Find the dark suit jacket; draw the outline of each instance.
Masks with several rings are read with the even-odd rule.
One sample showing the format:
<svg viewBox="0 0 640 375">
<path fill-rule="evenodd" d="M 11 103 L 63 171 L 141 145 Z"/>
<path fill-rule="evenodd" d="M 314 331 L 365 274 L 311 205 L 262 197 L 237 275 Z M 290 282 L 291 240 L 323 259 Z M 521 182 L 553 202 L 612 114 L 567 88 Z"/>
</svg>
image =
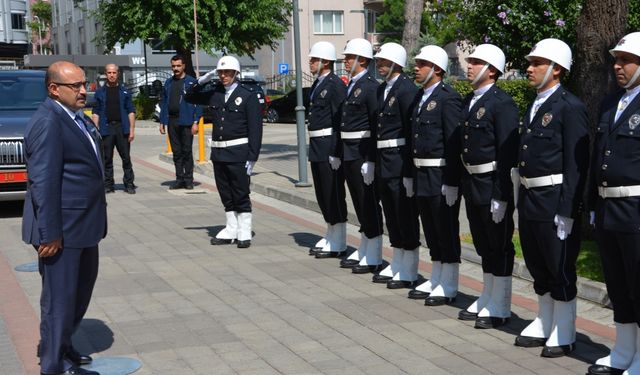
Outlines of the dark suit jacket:
<svg viewBox="0 0 640 375">
<path fill-rule="evenodd" d="M 640 233 L 640 197 L 610 198 L 604 199 L 598 196 L 598 187 L 611 187 L 640 185 L 640 95 L 634 98 L 620 116 L 618 120 L 614 121 L 618 103 L 625 90 L 621 90 L 603 100 L 601 108 L 592 158 L 591 174 L 592 174 L 589 196 L 590 209 L 596 211 L 596 223 L 598 228 L 622 232 L 635 233 Z"/>
<path fill-rule="evenodd" d="M 342 139 L 343 152 L 342 156 L 344 161 L 348 161 L 362 159 L 366 161 L 375 161 L 376 145 L 373 136 L 378 117 L 377 88 L 379 84 L 368 72 L 354 83 L 350 93 L 342 105 L 342 116 L 341 120 L 340 131 L 350 132 L 359 131 L 371 131 L 371 137 L 362 139 Z"/>
<path fill-rule="evenodd" d="M 446 161 L 446 167 L 426 167 L 414 168 L 416 196 L 440 196 L 442 185 L 459 186 L 460 176 L 460 157 L 459 136 L 458 132 L 461 119 L 461 96 L 450 86 L 440 82 L 418 112 L 419 106 L 424 90 L 419 90 L 414 99 L 414 105 L 411 118 L 412 128 L 411 144 L 412 158 L 434 159 L 443 157 Z"/>
<path fill-rule="evenodd" d="M 379 118 L 378 123 L 374 128 L 376 141 L 405 138 L 405 146 L 393 147 L 378 149 L 375 168 L 377 176 L 384 178 L 413 177 L 413 167 L 410 150 L 411 123 L 410 119 L 413 108 L 413 101 L 418 89 L 411 79 L 405 74 L 401 73 L 384 99 L 384 93 L 387 83 L 382 83 L 377 89 Z"/>
<path fill-rule="evenodd" d="M 76 123 L 54 100 L 49 98 L 43 102 L 26 127 L 24 142 L 28 176 L 28 186 L 24 206 L 22 230 L 23 241 L 35 246 L 62 238 L 64 247 L 75 248 L 83 248 L 97 245 L 107 232 L 106 198 L 103 183 L 102 165 L 95 153 L 90 141 Z"/>
<path fill-rule="evenodd" d="M 308 121 L 308 131 L 332 128 L 333 132 L 331 136 L 314 137 L 309 139 L 309 161 L 314 162 L 328 162 L 328 156 L 341 156 L 342 152 L 338 137 L 340 118 L 340 107 L 346 96 L 346 87 L 343 81 L 333 73 L 329 73 L 320 83 L 317 79 L 309 92 L 311 97 L 309 102 Z"/>
<path fill-rule="evenodd" d="M 497 161 L 497 170 L 493 172 L 480 174 L 469 174 L 465 168 L 461 168 L 462 176 L 462 191 L 466 200 L 474 204 L 483 205 L 490 204 L 491 199 L 507 202 L 512 199 L 513 191 L 510 175 L 510 170 L 517 164 L 518 131 L 519 119 L 517 106 L 511 97 L 495 84 L 469 109 L 469 105 L 473 97 L 472 92 L 463 100 L 462 117 L 464 125 L 461 129 L 461 153 L 463 162 L 472 165 L 477 165 Z"/>
<path fill-rule="evenodd" d="M 581 201 L 586 179 L 589 157 L 588 122 L 586 108 L 580 100 L 561 86 L 541 105 L 531 123 L 529 120 L 532 104 L 528 107 L 524 120 L 524 125 L 521 131 L 518 160 L 519 172 L 522 177 L 530 178 L 563 173 L 563 183 L 558 185 L 527 189 L 520 187 L 518 207 L 520 217 L 528 220 L 543 221 L 553 221 L 555 214 L 576 219 Z"/>
</svg>

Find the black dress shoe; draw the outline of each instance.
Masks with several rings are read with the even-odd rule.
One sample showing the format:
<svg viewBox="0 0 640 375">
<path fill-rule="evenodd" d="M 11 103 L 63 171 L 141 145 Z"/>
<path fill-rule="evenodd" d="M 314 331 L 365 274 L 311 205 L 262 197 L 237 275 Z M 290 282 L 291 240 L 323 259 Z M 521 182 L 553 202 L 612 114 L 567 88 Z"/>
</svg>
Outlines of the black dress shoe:
<svg viewBox="0 0 640 375">
<path fill-rule="evenodd" d="M 194 184 L 192 183 L 185 183 L 184 186 L 185 189 L 188 190 L 193 190 L 194 188 Z"/>
<path fill-rule="evenodd" d="M 385 276 L 378 274 L 377 274 L 372 277 L 372 282 L 377 283 L 385 283 L 385 285 L 388 281 L 392 280 L 392 276 Z"/>
<path fill-rule="evenodd" d="M 497 328 L 508 323 L 511 318 L 488 317 L 478 317 L 475 322 L 474 328 L 479 329 L 486 329 Z"/>
<path fill-rule="evenodd" d="M 552 358 L 556 358 L 561 357 L 567 355 L 575 349 L 575 343 L 570 344 L 558 346 L 544 346 L 544 347 L 541 353 L 542 357 Z"/>
<path fill-rule="evenodd" d="M 241 240 L 237 241 L 237 248 L 249 248 L 251 245 L 251 240 Z"/>
<path fill-rule="evenodd" d="M 97 372 L 93 371 L 84 369 L 77 367 L 74 366 L 59 375 L 101 375 Z"/>
<path fill-rule="evenodd" d="M 430 294 L 429 292 L 426 292 L 413 289 L 414 290 L 409 291 L 408 296 L 408 298 L 412 299 L 416 299 L 418 300 L 423 299 L 423 300 L 427 298 Z"/>
<path fill-rule="evenodd" d="M 451 304 L 455 301 L 455 297 L 432 296 L 431 295 L 425 299 L 425 306 L 439 306 Z"/>
<path fill-rule="evenodd" d="M 322 251 L 318 251 L 320 252 L 316 252 L 315 257 L 317 259 L 336 258 L 342 257 L 346 255 L 346 251 L 334 252 L 328 251 L 330 252 Z"/>
<path fill-rule="evenodd" d="M 309 249 L 308 254 L 311 256 L 315 256 L 316 253 L 322 252 L 323 247 L 314 247 Z"/>
<path fill-rule="evenodd" d="M 468 311 L 469 310 L 463 309 L 465 310 L 461 310 L 458 315 L 458 319 L 461 320 L 469 321 L 474 320 L 474 322 L 477 318 L 477 313 L 473 313 Z"/>
<path fill-rule="evenodd" d="M 127 187 L 125 187 L 125 192 L 128 194 L 136 194 L 136 190 L 131 186 Z"/>
<path fill-rule="evenodd" d="M 520 335 L 516 337 L 515 342 L 515 346 L 526 347 L 530 348 L 533 347 L 539 347 L 544 346 L 547 340 L 547 338 L 539 338 L 537 337 L 523 336 Z"/>
<path fill-rule="evenodd" d="M 402 280 L 391 280 L 387 282 L 387 289 L 392 289 L 413 288 L 415 284 L 415 282 Z"/>
<path fill-rule="evenodd" d="M 176 183 L 169 187 L 170 190 L 174 190 L 181 189 L 185 187 L 185 183 L 182 181 L 176 181 Z"/>
<path fill-rule="evenodd" d="M 211 245 L 225 245 L 232 244 L 234 240 L 230 239 L 222 239 L 215 237 L 210 240 Z"/>
<path fill-rule="evenodd" d="M 358 262 L 360 261 L 353 259 L 342 259 L 340 263 L 340 268 L 352 268 L 360 263 Z"/>
<path fill-rule="evenodd" d="M 380 271 L 382 265 L 359 265 L 359 264 L 351 268 L 352 273 L 357 274 L 375 273 Z"/>
<path fill-rule="evenodd" d="M 591 365 L 588 369 L 588 375 L 622 375 L 624 371 L 625 370 L 609 367 L 604 365 L 600 365 L 594 364 L 595 365 Z"/>
<path fill-rule="evenodd" d="M 90 356 L 79 353 L 78 351 L 73 348 L 72 348 L 65 353 L 65 355 L 68 359 L 74 363 L 79 366 L 82 365 L 86 365 L 91 363 L 92 362 L 92 358 Z"/>
</svg>

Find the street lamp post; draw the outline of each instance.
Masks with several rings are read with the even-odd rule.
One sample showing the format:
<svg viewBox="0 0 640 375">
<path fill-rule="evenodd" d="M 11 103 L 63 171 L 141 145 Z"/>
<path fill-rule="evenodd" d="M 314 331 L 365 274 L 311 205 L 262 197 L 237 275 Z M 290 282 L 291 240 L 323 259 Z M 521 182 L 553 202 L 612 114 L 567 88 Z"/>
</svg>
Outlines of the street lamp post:
<svg viewBox="0 0 640 375">
<path fill-rule="evenodd" d="M 298 156 L 299 181 L 294 185 L 297 187 L 306 187 L 311 186 L 307 178 L 307 154 L 305 130 L 305 108 L 303 104 L 302 87 L 302 73 L 300 51 L 299 9 L 298 6 L 298 0 L 293 0 L 293 16 L 294 38 L 294 56 L 295 66 L 296 88 L 296 98 L 297 106 L 295 106 L 297 130 Z"/>
<path fill-rule="evenodd" d="M 40 19 L 37 15 L 33 15 L 33 19 L 37 22 L 38 34 L 38 46 L 39 46 L 38 50 L 40 55 L 42 55 L 42 44 L 41 27 L 41 23 Z"/>
</svg>

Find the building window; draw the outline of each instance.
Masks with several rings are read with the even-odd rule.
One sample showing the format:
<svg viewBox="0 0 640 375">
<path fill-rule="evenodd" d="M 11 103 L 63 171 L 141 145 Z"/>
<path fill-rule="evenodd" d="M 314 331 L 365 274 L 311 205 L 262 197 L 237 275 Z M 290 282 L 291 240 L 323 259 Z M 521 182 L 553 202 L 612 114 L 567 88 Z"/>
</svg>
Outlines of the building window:
<svg viewBox="0 0 640 375">
<path fill-rule="evenodd" d="M 370 10 L 366 10 L 366 21 L 367 23 L 366 28 L 367 26 L 366 32 L 369 33 L 376 33 L 375 24 L 376 26 L 377 17 L 377 13 L 374 11 Z"/>
<path fill-rule="evenodd" d="M 79 35 L 80 51 L 81 54 L 86 54 L 86 43 L 85 32 L 84 27 L 79 27 L 78 34 Z"/>
<path fill-rule="evenodd" d="M 17 30 L 24 30 L 26 29 L 25 18 L 24 20 L 25 14 L 23 13 L 12 13 L 11 15 L 11 19 L 12 29 Z"/>
<path fill-rule="evenodd" d="M 314 34 L 343 34 L 343 11 L 314 11 Z"/>
</svg>

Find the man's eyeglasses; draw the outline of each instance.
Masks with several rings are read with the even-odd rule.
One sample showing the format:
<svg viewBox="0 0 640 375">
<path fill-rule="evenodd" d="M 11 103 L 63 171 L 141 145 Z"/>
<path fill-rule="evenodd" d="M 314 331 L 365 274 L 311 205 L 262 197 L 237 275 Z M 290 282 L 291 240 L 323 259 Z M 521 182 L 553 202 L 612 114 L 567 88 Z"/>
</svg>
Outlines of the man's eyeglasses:
<svg viewBox="0 0 640 375">
<path fill-rule="evenodd" d="M 89 82 L 88 81 L 85 81 L 81 82 L 70 83 L 50 82 L 52 83 L 61 86 L 66 86 L 74 90 L 75 91 L 80 91 L 84 86 L 85 90 L 88 86 Z"/>
</svg>

